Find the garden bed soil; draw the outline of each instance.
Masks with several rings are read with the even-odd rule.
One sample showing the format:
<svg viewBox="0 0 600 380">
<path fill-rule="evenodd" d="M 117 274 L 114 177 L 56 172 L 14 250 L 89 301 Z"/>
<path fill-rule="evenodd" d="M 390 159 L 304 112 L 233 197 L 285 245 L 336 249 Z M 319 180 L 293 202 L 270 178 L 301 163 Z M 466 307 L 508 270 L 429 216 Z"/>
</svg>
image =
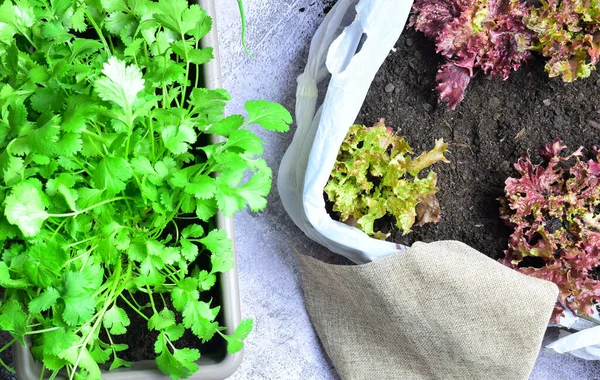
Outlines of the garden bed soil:
<svg viewBox="0 0 600 380">
<path fill-rule="evenodd" d="M 493 258 L 502 257 L 511 231 L 500 218 L 498 197 L 502 197 L 506 178 L 518 175 L 513 165 L 521 155 L 527 152 L 534 158 L 534 163 L 540 162 L 537 152 L 547 143 L 559 138 L 565 142 L 570 152 L 583 145 L 588 153 L 594 145 L 600 145 L 600 106 L 595 99 L 600 87 L 600 78 L 596 71 L 588 78 L 567 84 L 559 78 L 549 78 L 544 71 L 544 59 L 538 55 L 505 81 L 500 78 L 491 78 L 479 73 L 467 87 L 464 100 L 453 111 L 444 104 L 438 104 L 437 95 L 433 90 L 440 57 L 436 54 L 433 42 L 411 29 L 406 29 L 377 73 L 356 122 L 370 126 L 380 118 L 407 140 L 417 154 L 433 148 L 435 140 L 441 138 L 449 144 L 447 156 L 451 164 L 438 163 L 435 167 L 438 177 L 438 199 L 441 206 L 441 219 L 439 223 L 413 227 L 413 232 L 405 236 L 394 226 L 392 218 L 381 219 L 378 228 L 391 234 L 388 240 L 408 245 L 418 241 L 427 242 L 450 239 L 460 240 Z"/>
</svg>

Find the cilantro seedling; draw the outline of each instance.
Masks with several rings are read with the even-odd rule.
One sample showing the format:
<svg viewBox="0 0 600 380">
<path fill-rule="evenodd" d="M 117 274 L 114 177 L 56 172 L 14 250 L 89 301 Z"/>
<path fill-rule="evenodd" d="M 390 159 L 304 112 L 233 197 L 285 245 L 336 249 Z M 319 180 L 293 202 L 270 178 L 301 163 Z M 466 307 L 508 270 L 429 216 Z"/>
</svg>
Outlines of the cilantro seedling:
<svg viewBox="0 0 600 380">
<path fill-rule="evenodd" d="M 239 352 L 253 322 L 244 320 L 231 336 L 216 320 L 220 307 L 202 299 L 200 294 L 214 287 L 217 275 L 234 267 L 232 244 L 224 231 L 210 228 L 210 221 L 219 211 L 228 217 L 247 207 L 254 211 L 264 209 L 271 182 L 272 172 L 261 157 L 264 142 L 248 128 L 254 124 L 279 132 L 287 130 L 292 118 L 282 106 L 262 100 L 246 103 L 247 119 L 240 115 L 222 116 L 229 95 L 225 90 L 200 88 L 201 65 L 213 58 L 213 51 L 199 42 L 212 28 L 212 19 L 197 5 L 190 5 L 184 0 L 151 0 L 50 1 L 4 0 L 0 6 L 0 151 L 0 284 L 5 292 L 0 307 L 0 327 L 15 338 L 10 342 L 28 343 L 34 357 L 43 363 L 44 373 L 53 379 L 61 370 L 70 378 L 99 379 L 101 364 L 110 363 L 110 369 L 131 365 L 119 356 L 128 346 L 114 343 L 112 336 L 125 334 L 131 323 L 129 316 L 135 313 L 146 319 L 148 329 L 159 332 L 155 347 L 158 368 L 175 379 L 188 377 L 197 370 L 198 349 L 174 347 L 187 328 L 204 342 L 219 334 L 228 342 L 228 352 Z M 141 291 L 149 297 L 149 305 L 139 305 L 131 295 Z M 211 265 L 202 268 L 196 264 L 198 256 L 207 256 Z M 220 142 L 209 142 L 208 135 L 222 135 Z M 172 305 L 173 310 L 161 308 L 156 305 Z"/>
</svg>

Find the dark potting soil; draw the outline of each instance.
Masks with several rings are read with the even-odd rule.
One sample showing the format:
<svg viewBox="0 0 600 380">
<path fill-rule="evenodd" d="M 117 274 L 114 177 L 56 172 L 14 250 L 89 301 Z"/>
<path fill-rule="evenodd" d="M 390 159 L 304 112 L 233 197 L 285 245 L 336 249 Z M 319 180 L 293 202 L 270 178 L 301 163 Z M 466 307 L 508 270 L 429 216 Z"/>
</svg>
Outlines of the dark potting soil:
<svg viewBox="0 0 600 380">
<path fill-rule="evenodd" d="M 126 344 L 130 347 L 125 351 L 119 353 L 119 358 L 132 362 L 155 359 L 157 355 L 154 350 L 154 345 L 158 336 L 158 332 L 149 330 L 147 320 L 132 310 L 123 300 L 119 299 L 117 304 L 126 311 L 130 320 L 130 325 L 127 329 L 127 334 L 111 336 L 114 342 Z M 194 348 L 199 350 L 202 356 L 208 355 L 217 361 L 223 359 L 226 353 L 226 343 L 217 333 L 210 341 L 203 343 L 187 328 L 184 335 L 172 344 L 177 348 Z M 209 302 L 212 308 L 223 304 L 221 293 L 220 276 L 217 274 L 217 281 L 211 289 L 200 293 L 200 301 Z M 156 308 L 159 312 L 165 307 L 173 311 L 177 323 L 182 323 L 182 315 L 173 308 L 169 295 L 163 295 L 164 301 L 158 293 L 153 296 Z M 210 257 L 205 254 L 200 254 L 190 268 L 190 271 L 195 265 L 200 269 L 210 269 Z M 142 306 L 149 305 L 150 300 L 147 293 L 138 292 L 134 294 L 135 302 Z M 179 220 L 178 225 L 181 230 L 190 224 L 190 220 Z M 216 320 L 220 325 L 224 327 L 223 312 L 221 309 Z M 148 307 L 142 311 L 148 317 L 152 317 L 152 309 Z M 214 224 L 201 224 L 207 230 L 214 229 Z M 104 342 L 109 342 L 103 330 L 100 337 Z M 173 233 L 175 231 L 167 230 L 165 234 Z M 124 294 L 128 298 L 131 303 L 130 295 Z"/>
<path fill-rule="evenodd" d="M 121 359 L 132 362 L 147 360 L 153 360 L 158 356 L 154 350 L 154 344 L 158 336 L 158 332 L 149 330 L 147 321 L 138 314 L 131 310 L 127 304 L 121 300 L 116 303 L 125 310 L 126 310 L 130 319 L 130 324 L 125 335 L 112 335 L 111 337 L 114 343 L 121 343 L 126 344 L 130 347 L 126 351 L 120 352 L 118 355 Z M 213 339 L 203 344 L 193 333 L 186 329 L 184 335 L 178 340 L 172 343 L 177 348 L 195 348 L 199 350 L 202 355 L 209 354 L 217 360 L 222 359 L 226 352 L 226 345 L 223 339 L 216 335 Z M 212 300 L 211 306 L 221 305 L 221 299 L 217 283 L 210 291 L 201 293 L 201 300 L 207 302 Z M 139 292 L 134 295 L 136 301 L 141 305 L 147 305 L 150 301 L 148 295 Z M 154 300 L 156 308 L 160 312 L 165 306 L 160 296 L 155 295 Z M 182 322 L 182 318 L 181 313 L 174 311 L 177 324 Z M 101 341 L 109 342 L 103 329 L 100 335 Z M 166 307 L 171 310 L 175 310 L 169 301 L 168 294 L 165 298 L 167 303 Z M 152 317 L 152 310 L 149 308 L 143 311 L 147 317 Z M 216 320 L 223 326 L 222 314 L 221 312 Z"/>
<path fill-rule="evenodd" d="M 572 152 L 582 145 L 590 152 L 593 145 L 600 145 L 600 106 L 596 100 L 600 85 L 600 76 L 595 72 L 588 78 L 566 84 L 559 78 L 549 78 L 544 71 L 544 58 L 537 56 L 505 81 L 500 78 L 491 78 L 479 73 L 467 87 L 464 100 L 453 110 L 437 102 L 437 94 L 433 92 L 439 60 L 433 42 L 410 28 L 404 32 L 376 75 L 356 122 L 370 126 L 380 118 L 406 138 L 416 154 L 433 148 L 435 139 L 443 138 L 449 144 L 447 156 L 451 164 L 438 163 L 435 167 L 438 177 L 438 199 L 441 206 L 441 219 L 439 223 L 413 227 L 413 232 L 405 236 L 394 226 L 392 217 L 380 221 L 379 229 L 392 232 L 388 240 L 409 245 L 417 241 L 428 242 L 453 238 L 462 241 L 491 257 L 498 258 L 503 255 L 511 231 L 500 218 L 498 198 L 503 195 L 505 179 L 518 173 L 512 166 L 522 154 L 527 152 L 533 157 L 547 143 L 560 137 Z"/>
<path fill-rule="evenodd" d="M 315 0 L 308 2 L 306 1 L 300 5 L 303 5 L 297 9 L 299 13 L 304 13 L 307 9 L 309 7 L 318 6 L 321 10 L 319 14 L 321 16 L 325 16 L 330 11 L 337 1 L 338 0 Z"/>
</svg>

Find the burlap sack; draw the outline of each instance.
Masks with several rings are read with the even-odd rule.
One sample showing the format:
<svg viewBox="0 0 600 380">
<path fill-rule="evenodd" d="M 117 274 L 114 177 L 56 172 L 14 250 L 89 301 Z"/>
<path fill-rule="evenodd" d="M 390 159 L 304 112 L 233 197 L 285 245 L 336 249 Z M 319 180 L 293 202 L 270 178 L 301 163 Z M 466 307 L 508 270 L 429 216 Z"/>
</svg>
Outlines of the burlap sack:
<svg viewBox="0 0 600 380">
<path fill-rule="evenodd" d="M 417 243 L 411 249 L 368 264 L 356 266 L 337 266 L 323 263 L 310 257 L 300 256 L 306 306 L 319 336 L 338 373 L 345 379 L 505 379 L 509 380 L 527 379 L 535 362 L 549 318 L 558 294 L 557 287 L 552 283 L 523 275 L 504 266 L 462 243 L 453 240 L 431 243 Z"/>
</svg>

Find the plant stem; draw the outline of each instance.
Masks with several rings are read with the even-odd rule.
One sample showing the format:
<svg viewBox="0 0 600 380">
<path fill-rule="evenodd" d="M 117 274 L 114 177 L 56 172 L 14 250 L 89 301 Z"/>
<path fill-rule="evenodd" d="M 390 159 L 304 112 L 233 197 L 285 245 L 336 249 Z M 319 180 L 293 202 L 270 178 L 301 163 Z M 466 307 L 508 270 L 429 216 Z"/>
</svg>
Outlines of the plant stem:
<svg viewBox="0 0 600 380">
<path fill-rule="evenodd" d="M 50 238 L 51 241 L 58 233 L 58 232 L 64 225 L 68 220 L 69 219 L 64 219 L 58 226 L 54 231 L 53 234 Z"/>
<path fill-rule="evenodd" d="M 91 251 L 90 252 L 89 250 L 84 253 L 78 256 L 73 258 L 66 261 L 65 264 L 66 265 L 79 259 L 89 254 Z"/>
<path fill-rule="evenodd" d="M 195 79 L 194 88 L 198 88 L 199 84 L 199 79 L 201 71 L 200 70 L 200 65 L 195 64 L 197 65 L 195 65 L 196 71 L 195 69 L 196 74 Z M 199 48 L 199 44 L 200 40 L 196 41 L 195 48 L 197 49 Z M 192 103 L 188 104 L 188 112 L 191 108 L 191 104 Z"/>
<path fill-rule="evenodd" d="M 58 327 L 52 327 L 54 328 L 49 328 L 40 330 L 30 331 L 25 333 L 24 335 L 31 335 L 40 334 L 57 330 L 60 328 Z"/>
<path fill-rule="evenodd" d="M 177 280 L 181 281 L 183 278 L 183 277 L 180 272 L 178 272 L 175 268 L 171 267 L 173 266 L 165 265 L 164 270 L 165 270 L 169 273 L 167 274 L 172 277 L 173 282 L 177 283 L 178 282 Z"/>
<path fill-rule="evenodd" d="M 5 369 L 11 373 L 15 374 L 16 372 L 16 371 L 7 365 L 6 365 L 2 359 L 0 359 L 0 365 L 5 368 Z"/>
<path fill-rule="evenodd" d="M 152 152 L 152 157 L 155 158 L 155 142 L 154 129 L 152 117 L 149 117 L 149 125 L 150 133 L 151 139 L 150 137 L 151 142 Z"/>
<path fill-rule="evenodd" d="M 103 138 L 92 132 L 91 132 L 84 129 L 81 132 L 94 137 L 102 142 L 103 146 L 106 146 L 106 143 Z M 105 157 L 105 155 L 103 151 L 97 146 L 93 139 L 91 139 L 89 140 L 96 150 L 96 152 L 102 156 L 103 157 Z"/>
<path fill-rule="evenodd" d="M 119 259 L 117 262 L 115 271 L 113 275 L 114 279 L 114 283 L 109 295 L 106 301 L 93 326 L 90 330 L 82 344 L 82 346 L 79 352 L 69 379 L 73 380 L 75 374 L 78 366 L 80 362 L 84 351 L 87 350 L 87 345 L 94 333 L 98 328 L 102 322 L 104 316 L 110 305 L 114 302 L 113 297 L 117 289 L 121 275 L 122 269 L 122 263 Z M 129 264 L 129 269 L 131 269 L 131 261 Z"/>
<path fill-rule="evenodd" d="M 137 313 L 146 320 L 148 321 L 150 319 L 145 315 L 130 302 L 125 296 L 121 294 L 120 296 L 124 301 L 126 303 L 131 307 L 131 309 Z"/>
<path fill-rule="evenodd" d="M 84 243 L 99 237 L 100 236 L 92 236 L 92 237 L 76 242 L 69 245 L 68 247 L 71 248 L 74 246 Z"/>
<path fill-rule="evenodd" d="M 133 131 L 133 123 L 134 119 L 133 115 L 133 111 L 129 108 L 132 108 L 128 105 L 126 110 L 127 114 L 127 123 L 128 133 L 127 137 L 126 144 L 125 158 L 127 159 L 129 154 L 130 145 L 130 141 Z"/>
<path fill-rule="evenodd" d="M 171 218 L 171 222 L 172 222 L 175 229 L 176 234 L 175 241 L 177 242 L 179 241 L 179 237 L 180 235 L 178 226 L 176 222 L 172 219 Z"/>
<path fill-rule="evenodd" d="M 9 347 L 18 340 L 15 338 L 14 338 L 6 344 L 1 348 L 0 349 L 0 353 L 7 349 Z"/>
<path fill-rule="evenodd" d="M 111 53 L 110 48 L 101 30 L 87 9 L 86 5 L 84 4 L 83 3 L 83 8 L 85 16 L 86 16 L 96 31 L 102 42 L 104 46 L 104 49 L 109 57 L 111 57 Z"/>
<path fill-rule="evenodd" d="M 86 168 L 85 167 L 83 163 L 82 163 L 73 156 L 71 159 L 80 166 L 83 171 L 85 171 L 85 172 L 89 177 L 93 177 L 91 172 Z M 87 162 L 85 163 L 89 165 Z"/>
<path fill-rule="evenodd" d="M 242 45 L 246 53 L 250 58 L 254 58 L 247 47 L 246 40 L 246 26 L 247 28 L 245 13 L 242 0 L 237 0 L 241 19 L 242 27 L 241 35 L 242 41 Z"/>
<path fill-rule="evenodd" d="M 153 294 L 149 286 L 147 285 L 146 284 L 146 289 L 147 289 L 151 304 L 153 311 L 156 314 L 158 314 L 158 312 L 155 306 L 155 304 L 153 298 Z"/>
<path fill-rule="evenodd" d="M 164 335 L 164 340 L 168 343 L 171 348 L 172 348 L 173 352 L 176 352 L 177 350 L 170 340 L 170 338 L 169 340 L 166 334 L 162 334 Z"/>
<path fill-rule="evenodd" d="M 134 200 L 134 198 L 121 196 L 122 197 L 117 197 L 110 200 L 106 200 L 98 203 L 94 205 L 78 211 L 70 213 L 58 214 L 49 214 L 50 217 L 69 217 L 76 216 L 91 210 L 102 205 L 121 200 L 130 199 L 130 200 Z"/>
<path fill-rule="evenodd" d="M 180 106 L 183 107 L 184 105 L 187 89 L 189 77 L 190 62 L 188 52 L 188 48 L 186 42 L 185 36 L 182 32 L 180 35 L 183 42 L 185 59 L 186 65 L 185 76 L 185 80 L 183 84 L 183 87 L 181 95 L 181 101 Z"/>
<path fill-rule="evenodd" d="M 141 310 L 142 309 L 144 308 L 135 300 L 135 299 L 132 293 L 130 292 L 132 291 L 127 290 L 128 293 L 131 298 L 131 301 L 135 304 L 137 308 Z"/>
<path fill-rule="evenodd" d="M 162 293 L 159 293 L 159 295 L 163 303 L 163 307 L 166 308 L 167 306 L 166 300 L 165 299 Z"/>
</svg>

